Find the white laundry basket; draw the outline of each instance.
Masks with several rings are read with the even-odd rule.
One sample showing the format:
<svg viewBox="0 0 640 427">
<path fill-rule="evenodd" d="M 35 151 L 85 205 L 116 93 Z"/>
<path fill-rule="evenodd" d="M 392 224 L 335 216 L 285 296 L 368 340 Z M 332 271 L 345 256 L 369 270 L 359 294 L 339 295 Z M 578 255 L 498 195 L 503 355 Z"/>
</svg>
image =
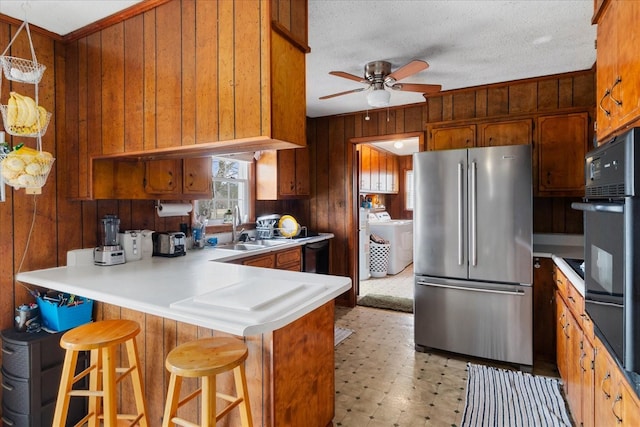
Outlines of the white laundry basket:
<svg viewBox="0 0 640 427">
<path fill-rule="evenodd" d="M 389 261 L 390 250 L 391 244 L 382 244 L 376 243 L 372 241 L 370 244 L 370 273 L 372 277 L 385 277 L 387 273 Z"/>
</svg>

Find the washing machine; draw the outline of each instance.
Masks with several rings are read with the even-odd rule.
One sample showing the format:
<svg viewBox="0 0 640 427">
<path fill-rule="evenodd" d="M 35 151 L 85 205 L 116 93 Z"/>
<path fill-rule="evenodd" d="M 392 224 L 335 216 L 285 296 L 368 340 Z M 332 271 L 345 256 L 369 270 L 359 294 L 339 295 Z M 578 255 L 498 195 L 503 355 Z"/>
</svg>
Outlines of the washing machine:
<svg viewBox="0 0 640 427">
<path fill-rule="evenodd" d="M 390 255 L 387 273 L 393 275 L 398 274 L 413 262 L 413 220 L 395 220 L 391 218 L 387 211 L 380 212 L 370 213 L 369 218 L 369 229 L 370 233 L 378 235 L 390 243 Z"/>
</svg>

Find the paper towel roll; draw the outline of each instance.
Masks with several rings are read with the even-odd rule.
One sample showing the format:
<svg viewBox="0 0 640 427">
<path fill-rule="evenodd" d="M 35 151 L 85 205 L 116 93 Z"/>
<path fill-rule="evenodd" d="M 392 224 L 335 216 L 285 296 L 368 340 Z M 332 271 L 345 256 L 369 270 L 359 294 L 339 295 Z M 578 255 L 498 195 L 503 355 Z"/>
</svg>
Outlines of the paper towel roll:
<svg viewBox="0 0 640 427">
<path fill-rule="evenodd" d="M 179 204 L 175 203 L 173 204 L 159 204 L 156 209 L 159 217 L 167 217 L 184 216 L 189 214 L 192 209 L 192 205 L 187 203 Z"/>
</svg>

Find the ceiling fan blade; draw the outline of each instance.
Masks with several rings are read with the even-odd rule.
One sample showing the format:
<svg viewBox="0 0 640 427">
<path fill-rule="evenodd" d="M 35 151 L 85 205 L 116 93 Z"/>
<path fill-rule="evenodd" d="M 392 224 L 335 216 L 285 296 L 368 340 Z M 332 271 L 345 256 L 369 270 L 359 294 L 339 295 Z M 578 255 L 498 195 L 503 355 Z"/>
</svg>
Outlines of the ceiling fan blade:
<svg viewBox="0 0 640 427">
<path fill-rule="evenodd" d="M 369 88 L 357 88 L 359 89 L 355 89 L 338 93 L 333 94 L 324 96 L 319 98 L 321 100 L 327 99 L 344 95 L 352 93 L 360 92 L 365 90 Z"/>
<path fill-rule="evenodd" d="M 398 81 L 428 68 L 429 66 L 427 62 L 420 60 L 413 60 L 390 74 L 386 77 L 385 81 L 393 80 Z"/>
<path fill-rule="evenodd" d="M 328 73 L 335 76 L 341 77 L 358 82 L 364 83 L 368 83 L 368 81 L 362 77 L 356 76 L 355 75 L 340 71 L 332 71 Z"/>
<path fill-rule="evenodd" d="M 394 90 L 403 91 L 417 92 L 424 93 L 436 93 L 441 91 L 441 85 L 425 84 L 398 83 L 396 83 L 388 87 Z"/>
</svg>

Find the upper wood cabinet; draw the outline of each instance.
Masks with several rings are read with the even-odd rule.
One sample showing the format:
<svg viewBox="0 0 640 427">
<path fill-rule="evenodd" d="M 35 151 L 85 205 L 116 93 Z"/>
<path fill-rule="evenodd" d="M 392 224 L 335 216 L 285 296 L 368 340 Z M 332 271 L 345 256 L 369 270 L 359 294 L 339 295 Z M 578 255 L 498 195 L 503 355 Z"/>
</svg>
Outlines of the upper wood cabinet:
<svg viewBox="0 0 640 427">
<path fill-rule="evenodd" d="M 144 199 L 181 200 L 203 199 L 212 197 L 212 180 L 211 157 L 185 159 L 166 159 L 142 161 L 103 159 L 94 161 L 93 177 L 94 199 L 131 199 L 135 200 Z"/>
<path fill-rule="evenodd" d="M 589 119 L 587 113 L 576 113 L 559 115 L 541 116 L 538 120 L 538 143 L 535 148 L 534 154 L 538 162 L 536 195 L 584 196 L 584 159 L 588 144 L 588 129 Z"/>
<path fill-rule="evenodd" d="M 429 132 L 430 136 L 427 146 L 429 150 L 438 150 L 462 148 L 470 148 L 476 146 L 476 124 L 470 125 L 434 128 Z"/>
<path fill-rule="evenodd" d="M 502 122 L 484 123 L 480 124 L 478 129 L 479 133 L 479 146 L 525 145 L 531 144 L 533 140 L 533 123 L 532 119 L 522 119 L 524 120 L 506 121 Z"/>
<path fill-rule="evenodd" d="M 276 0 L 269 2 L 245 1 L 224 3 L 204 1 L 200 2 L 173 0 L 65 45 L 65 80 L 64 84 L 65 136 L 70 146 L 77 147 L 78 157 L 65 172 L 70 174 L 69 181 L 83 180 L 85 184 L 70 187 L 69 196 L 78 199 L 92 199 L 91 160 L 109 158 L 179 158 L 200 157 L 207 154 L 306 147 L 305 54 L 310 50 L 306 44 L 307 18 L 307 2 Z"/>
<path fill-rule="evenodd" d="M 256 198 L 259 200 L 275 200 L 293 198 L 299 198 L 308 196 L 310 192 L 309 177 L 309 156 L 307 147 L 302 149 L 282 150 L 270 150 L 261 152 L 261 155 L 256 164 Z"/>
<path fill-rule="evenodd" d="M 397 194 L 399 190 L 399 174 L 398 159 L 396 155 L 386 151 L 382 151 L 368 145 L 364 144 L 359 147 L 360 155 L 360 178 L 359 193 L 380 193 Z"/>
<path fill-rule="evenodd" d="M 599 13 L 597 33 L 597 138 L 600 144 L 605 142 L 607 137 L 618 130 L 635 122 L 640 118 L 640 81 L 636 78 L 640 72 L 640 29 L 637 24 L 640 19 L 640 2 L 635 1 L 613 0 L 595 11 Z"/>
</svg>

